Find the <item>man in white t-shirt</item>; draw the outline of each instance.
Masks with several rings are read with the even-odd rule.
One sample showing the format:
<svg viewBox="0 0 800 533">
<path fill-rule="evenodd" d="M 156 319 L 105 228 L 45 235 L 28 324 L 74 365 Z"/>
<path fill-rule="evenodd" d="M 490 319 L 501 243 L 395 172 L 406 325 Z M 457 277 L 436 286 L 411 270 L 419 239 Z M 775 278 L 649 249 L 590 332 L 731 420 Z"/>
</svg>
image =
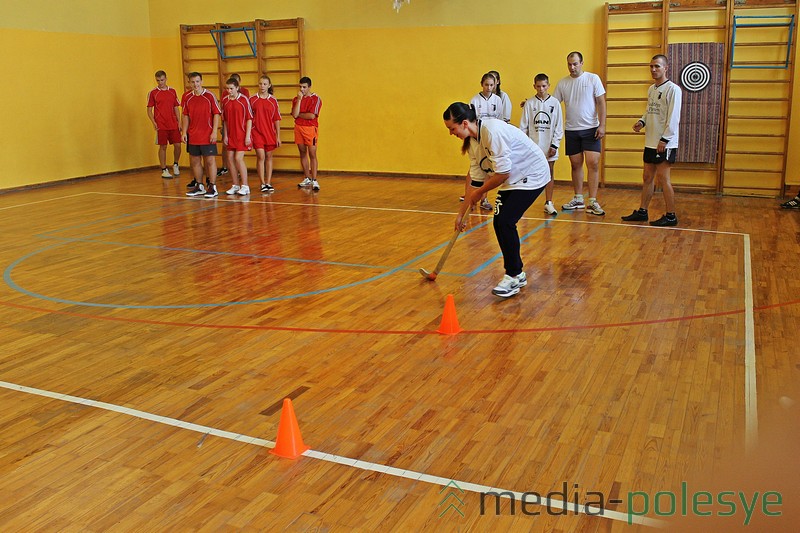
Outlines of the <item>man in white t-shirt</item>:
<svg viewBox="0 0 800 533">
<path fill-rule="evenodd" d="M 606 214 L 597 201 L 599 178 L 599 165 L 602 146 L 601 139 L 605 136 L 606 110 L 605 90 L 599 77 L 595 74 L 583 71 L 583 57 L 580 52 L 574 51 L 567 55 L 567 64 L 570 75 L 559 81 L 553 95 L 558 100 L 564 102 L 566 110 L 565 129 L 566 153 L 570 160 L 574 195 L 572 200 L 561 207 L 565 210 L 584 209 L 595 216 Z M 583 197 L 584 161 L 586 165 L 589 193 L 589 201 L 585 203 Z"/>
</svg>

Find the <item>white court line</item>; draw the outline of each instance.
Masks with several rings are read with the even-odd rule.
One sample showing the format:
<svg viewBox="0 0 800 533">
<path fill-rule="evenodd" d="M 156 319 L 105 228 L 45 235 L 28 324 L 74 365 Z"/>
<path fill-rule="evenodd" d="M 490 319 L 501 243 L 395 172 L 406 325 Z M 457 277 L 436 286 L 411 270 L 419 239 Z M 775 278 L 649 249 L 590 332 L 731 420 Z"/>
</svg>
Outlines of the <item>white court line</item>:
<svg viewBox="0 0 800 533">
<path fill-rule="evenodd" d="M 322 207 L 371 211 L 413 213 L 417 214 L 456 215 L 458 211 L 441 211 L 362 206 L 331 204 L 311 204 L 299 202 L 287 202 L 252 200 L 245 202 L 239 199 L 218 198 L 212 200 L 226 202 L 311 207 Z M 609 222 L 605 222 L 601 220 L 571 220 L 566 218 L 522 217 L 522 220 L 541 221 L 556 223 L 567 223 L 601 225 L 645 229 L 656 231 L 661 230 L 672 231 L 695 232 L 728 235 L 745 235 L 744 233 L 675 227 L 666 228 Z M 171 199 L 181 199 L 194 202 L 201 202 L 209 200 L 189 197 L 143 194 L 96 191 L 82 194 L 93 194 Z M 483 218 L 490 217 L 492 214 L 470 213 L 472 217 Z"/>
<path fill-rule="evenodd" d="M 745 304 L 745 448 L 746 452 L 753 452 L 758 442 L 757 378 L 756 367 L 756 354 L 754 332 L 754 306 L 751 259 L 750 236 L 744 235 L 744 268 L 745 286 L 744 290 Z"/>
<path fill-rule="evenodd" d="M 71 198 L 77 197 L 90 194 L 96 194 L 90 191 L 91 192 L 86 192 L 78 193 L 70 195 L 57 197 L 41 200 L 34 201 L 21 204 L 17 204 L 8 206 L 0 207 L 0 210 L 4 210 L 33 205 L 48 202 Z"/>
<path fill-rule="evenodd" d="M 15 391 L 97 408 L 196 432 L 206 435 L 211 435 L 247 444 L 270 448 L 275 448 L 275 442 L 208 427 L 121 406 L 1 381 L 0 387 Z M 524 493 L 463 481 L 449 479 L 418 472 L 326 453 L 314 450 L 307 450 L 303 456 L 319 460 L 415 481 L 444 486 L 454 481 L 462 490 L 478 493 L 492 492 L 513 494 L 517 500 L 522 501 Z M 542 498 L 539 506 L 563 510 L 625 522 L 629 522 L 652 527 L 661 527 L 667 524 L 663 521 L 636 515 L 630 516 L 626 513 L 610 510 L 601 510 L 597 508 L 590 508 L 570 502 Z M 527 498 L 526 504 L 533 503 Z"/>
<path fill-rule="evenodd" d="M 756 355 L 754 333 L 754 298 L 753 300 L 750 236 L 746 233 L 684 228 L 658 228 L 647 226 L 599 221 L 550 218 L 523 217 L 523 220 L 542 220 L 554 223 L 567 223 L 601 225 L 654 230 L 681 231 L 742 236 L 744 240 L 745 329 L 745 446 L 747 451 L 752 451 L 758 442 L 758 428 Z M 375 211 L 446 215 L 455 215 L 453 212 L 358 206 L 351 206 L 332 204 L 309 204 L 296 202 L 255 201 L 248 201 L 248 203 L 294 206 L 308 206 Z M 196 198 L 177 196 L 92 191 L 0 208 L 0 210 L 92 194 L 139 197 L 178 199 L 197 202 Z M 217 200 L 243 203 L 239 200 L 221 198 Z M 471 213 L 471 216 L 482 218 L 490 215 Z"/>
</svg>

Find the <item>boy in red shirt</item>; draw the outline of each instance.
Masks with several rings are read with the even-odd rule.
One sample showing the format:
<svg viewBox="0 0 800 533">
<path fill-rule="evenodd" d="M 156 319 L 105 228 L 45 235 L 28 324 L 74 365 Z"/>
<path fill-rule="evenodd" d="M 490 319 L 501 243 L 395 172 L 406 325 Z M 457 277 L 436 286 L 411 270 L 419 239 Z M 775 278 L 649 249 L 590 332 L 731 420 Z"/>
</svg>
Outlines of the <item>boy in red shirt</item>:
<svg viewBox="0 0 800 533">
<path fill-rule="evenodd" d="M 302 77 L 299 82 L 300 89 L 292 104 L 292 114 L 295 119 L 294 135 L 299 151 L 305 179 L 297 186 L 301 188 L 310 187 L 317 192 L 320 188 L 317 178 L 318 162 L 317 158 L 318 118 L 322 104 L 321 97 L 309 91 L 312 83 L 310 77 Z"/>
<path fill-rule="evenodd" d="M 157 134 L 156 142 L 159 146 L 158 157 L 162 172 L 161 177 L 165 179 L 173 178 L 166 166 L 166 152 L 167 144 L 172 144 L 174 148 L 174 160 L 173 171 L 175 176 L 179 175 L 179 161 L 181 153 L 180 112 L 176 90 L 167 86 L 167 77 L 165 71 L 159 70 L 154 74 L 158 85 L 148 93 L 147 112 L 149 118 L 152 123 Z"/>
<path fill-rule="evenodd" d="M 193 72 L 188 75 L 189 84 L 192 90 L 191 94 L 187 95 L 184 102 L 182 126 L 182 137 L 187 146 L 187 151 L 190 155 L 193 174 L 192 188 L 187 192 L 188 196 L 204 196 L 209 199 L 218 196 L 215 184 L 216 180 L 217 131 L 219 126 L 221 110 L 215 96 L 202 87 L 202 75 L 197 72 Z M 210 182 L 207 190 L 202 184 L 204 160 Z"/>
</svg>

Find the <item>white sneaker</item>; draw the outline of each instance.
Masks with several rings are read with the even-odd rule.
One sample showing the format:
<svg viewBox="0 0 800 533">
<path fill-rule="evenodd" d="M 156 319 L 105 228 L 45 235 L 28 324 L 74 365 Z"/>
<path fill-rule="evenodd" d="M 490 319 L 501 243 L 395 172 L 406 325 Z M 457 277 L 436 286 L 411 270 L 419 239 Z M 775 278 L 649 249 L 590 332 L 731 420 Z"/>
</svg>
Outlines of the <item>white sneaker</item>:
<svg viewBox="0 0 800 533">
<path fill-rule="evenodd" d="M 250 190 L 249 186 L 244 186 L 240 187 L 237 192 L 237 194 L 242 196 L 249 195 L 251 191 Z"/>
<path fill-rule="evenodd" d="M 519 287 L 522 287 L 527 285 L 527 279 L 526 274 L 523 270 L 519 275 L 513 278 L 516 280 Z"/>
<path fill-rule="evenodd" d="M 173 168 L 173 174 L 176 176 L 180 175 L 180 171 L 178 163 L 174 163 Z"/>
<path fill-rule="evenodd" d="M 312 180 L 312 189 L 316 191 L 320 190 L 320 186 L 317 180 Z"/>
<path fill-rule="evenodd" d="M 544 206 L 544 212 L 549 215 L 557 215 L 558 211 L 554 208 L 552 201 L 547 201 Z"/>
<path fill-rule="evenodd" d="M 233 195 L 237 194 L 240 189 L 240 186 L 234 184 L 230 189 L 226 191 L 226 194 L 229 195 Z"/>
<path fill-rule="evenodd" d="M 569 210 L 584 209 L 585 205 L 583 199 L 579 200 L 574 197 L 571 201 L 566 204 L 562 205 L 562 209 Z"/>
<path fill-rule="evenodd" d="M 505 298 L 512 296 L 519 293 L 520 287 L 516 277 L 512 277 L 508 275 L 504 275 L 503 279 L 500 282 L 492 291 L 494 295 Z"/>
<path fill-rule="evenodd" d="M 165 179 L 171 179 L 172 177 L 172 176 L 169 171 L 165 168 L 162 172 L 161 177 Z"/>
<path fill-rule="evenodd" d="M 594 201 L 586 207 L 586 212 L 596 215 L 600 216 L 605 215 L 605 211 L 601 208 L 600 204 L 596 201 Z"/>
<path fill-rule="evenodd" d="M 301 188 L 309 187 L 312 185 L 312 181 L 310 177 L 305 177 L 303 181 L 298 184 L 298 187 Z"/>
</svg>

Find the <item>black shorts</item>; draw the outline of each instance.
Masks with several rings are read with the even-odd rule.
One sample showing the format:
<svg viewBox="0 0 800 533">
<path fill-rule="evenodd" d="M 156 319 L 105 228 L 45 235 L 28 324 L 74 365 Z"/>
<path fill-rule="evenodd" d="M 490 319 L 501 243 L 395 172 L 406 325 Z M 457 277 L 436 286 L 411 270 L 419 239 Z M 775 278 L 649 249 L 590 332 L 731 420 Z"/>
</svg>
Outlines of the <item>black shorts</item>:
<svg viewBox="0 0 800 533">
<path fill-rule="evenodd" d="M 217 144 L 199 145 L 187 144 L 187 151 L 190 156 L 214 156 L 218 155 L 217 150 Z"/>
<path fill-rule="evenodd" d="M 657 152 L 657 150 L 653 148 L 644 148 L 643 157 L 643 162 L 650 164 L 660 164 L 665 162 L 669 164 L 674 164 L 676 160 L 677 148 L 668 148 L 663 152 Z"/>
<path fill-rule="evenodd" d="M 601 152 L 602 146 L 601 140 L 595 138 L 597 128 L 582 130 L 566 130 L 565 135 L 566 145 L 565 152 L 567 156 L 575 155 L 586 151 L 595 152 Z"/>
</svg>

